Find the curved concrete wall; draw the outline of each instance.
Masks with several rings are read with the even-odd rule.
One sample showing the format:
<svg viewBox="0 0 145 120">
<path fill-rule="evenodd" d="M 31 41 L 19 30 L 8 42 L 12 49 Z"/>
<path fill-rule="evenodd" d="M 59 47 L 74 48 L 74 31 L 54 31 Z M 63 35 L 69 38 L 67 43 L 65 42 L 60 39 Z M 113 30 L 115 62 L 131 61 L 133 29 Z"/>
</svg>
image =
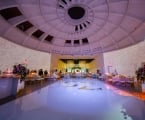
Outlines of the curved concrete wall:
<svg viewBox="0 0 145 120">
<path fill-rule="evenodd" d="M 135 75 L 135 71 L 143 64 L 141 63 L 145 63 L 145 41 L 144 41 L 140 43 L 139 43 L 136 45 L 126 48 L 116 51 L 105 53 L 104 54 L 104 60 L 105 68 L 105 72 L 108 72 L 108 66 L 110 65 L 113 67 L 109 67 L 109 71 L 112 72 L 116 69 L 119 74 L 124 74 L 129 76 L 133 76 Z"/>
<path fill-rule="evenodd" d="M 28 62 L 28 65 L 27 65 L 29 69 L 35 69 L 37 70 L 41 68 L 48 70 L 50 70 L 51 55 L 47 53 L 37 51 L 26 48 L 23 47 L 13 43 L 1 37 L 0 38 L 0 70 L 4 71 L 5 70 L 8 68 L 11 68 L 12 70 L 12 66 L 15 64 L 19 64 L 24 63 L 24 61 Z"/>
</svg>

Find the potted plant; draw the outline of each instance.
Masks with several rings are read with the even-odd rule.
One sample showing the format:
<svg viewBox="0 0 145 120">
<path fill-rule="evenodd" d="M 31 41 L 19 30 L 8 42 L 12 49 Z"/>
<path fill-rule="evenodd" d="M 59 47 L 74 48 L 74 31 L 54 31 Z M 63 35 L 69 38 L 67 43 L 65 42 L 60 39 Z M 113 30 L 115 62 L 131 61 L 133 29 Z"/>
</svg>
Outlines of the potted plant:
<svg viewBox="0 0 145 120">
<path fill-rule="evenodd" d="M 17 91 L 18 92 L 22 89 L 24 89 L 26 76 L 27 74 L 27 70 L 25 66 L 21 64 L 17 65 L 14 65 L 13 69 L 13 73 L 20 76 L 20 78 L 18 82 Z"/>
<path fill-rule="evenodd" d="M 136 72 L 137 81 L 141 83 L 142 92 L 145 92 L 145 65 L 141 66 L 143 67 L 138 68 L 138 70 Z"/>
</svg>

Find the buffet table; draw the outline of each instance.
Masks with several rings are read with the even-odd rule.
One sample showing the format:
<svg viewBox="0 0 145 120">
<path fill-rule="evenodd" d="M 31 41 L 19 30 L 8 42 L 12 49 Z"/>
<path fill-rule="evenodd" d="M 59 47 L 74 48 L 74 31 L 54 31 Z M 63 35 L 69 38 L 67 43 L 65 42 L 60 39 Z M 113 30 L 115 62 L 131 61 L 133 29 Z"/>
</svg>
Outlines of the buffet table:
<svg viewBox="0 0 145 120">
<path fill-rule="evenodd" d="M 15 96 L 17 93 L 18 81 L 20 80 L 16 77 L 10 76 L 4 76 L 0 77 L 0 99 L 7 98 L 5 97 L 11 96 Z"/>
</svg>

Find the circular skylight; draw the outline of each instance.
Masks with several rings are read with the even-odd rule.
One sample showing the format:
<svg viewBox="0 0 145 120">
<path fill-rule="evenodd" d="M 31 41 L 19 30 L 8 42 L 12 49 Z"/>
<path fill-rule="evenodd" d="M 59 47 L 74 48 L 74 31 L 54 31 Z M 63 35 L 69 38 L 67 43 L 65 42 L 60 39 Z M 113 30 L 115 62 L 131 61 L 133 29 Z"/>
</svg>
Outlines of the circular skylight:
<svg viewBox="0 0 145 120">
<path fill-rule="evenodd" d="M 75 6 L 70 8 L 69 7 L 68 12 L 69 16 L 73 19 L 77 20 L 83 18 L 85 14 L 85 9 L 81 7 L 77 6 Z"/>
</svg>

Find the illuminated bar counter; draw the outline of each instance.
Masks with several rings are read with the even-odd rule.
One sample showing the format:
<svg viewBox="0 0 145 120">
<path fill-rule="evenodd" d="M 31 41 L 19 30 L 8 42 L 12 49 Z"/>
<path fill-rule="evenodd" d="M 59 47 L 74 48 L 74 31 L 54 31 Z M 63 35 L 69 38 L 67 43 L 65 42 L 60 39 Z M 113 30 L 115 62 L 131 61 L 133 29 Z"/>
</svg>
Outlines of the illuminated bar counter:
<svg viewBox="0 0 145 120">
<path fill-rule="evenodd" d="M 19 78 L 12 75 L 2 75 L 4 76 L 0 76 L 0 99 L 1 99 L 11 96 L 15 96 L 17 94 L 17 90 L 18 82 Z"/>
</svg>

